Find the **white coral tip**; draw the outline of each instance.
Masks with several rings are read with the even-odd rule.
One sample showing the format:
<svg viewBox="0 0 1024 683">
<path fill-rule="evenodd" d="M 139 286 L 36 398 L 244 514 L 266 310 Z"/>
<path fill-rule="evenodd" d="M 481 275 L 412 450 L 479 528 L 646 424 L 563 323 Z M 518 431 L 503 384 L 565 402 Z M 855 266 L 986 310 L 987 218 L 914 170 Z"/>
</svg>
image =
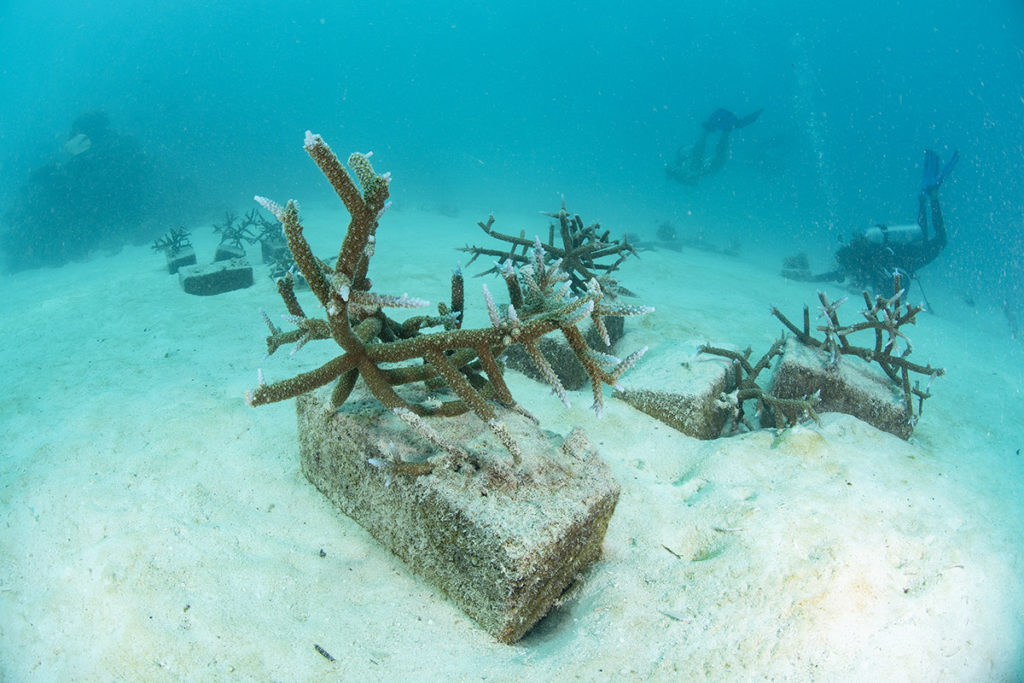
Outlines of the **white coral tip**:
<svg viewBox="0 0 1024 683">
<path fill-rule="evenodd" d="M 280 205 L 266 197 L 257 195 L 253 198 L 259 205 L 270 213 L 279 221 L 283 222 L 284 212 Z"/>
</svg>

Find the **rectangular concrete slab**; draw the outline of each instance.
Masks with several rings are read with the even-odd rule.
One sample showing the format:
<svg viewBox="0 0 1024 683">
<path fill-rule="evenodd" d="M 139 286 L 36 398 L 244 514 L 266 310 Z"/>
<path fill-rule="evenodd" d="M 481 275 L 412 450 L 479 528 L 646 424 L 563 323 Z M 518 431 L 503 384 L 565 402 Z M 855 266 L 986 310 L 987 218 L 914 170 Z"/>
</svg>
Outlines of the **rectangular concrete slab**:
<svg viewBox="0 0 1024 683">
<path fill-rule="evenodd" d="M 332 502 L 449 598 L 500 642 L 511 643 L 522 637 L 546 612 L 578 575 L 600 556 L 602 541 L 619 495 L 619 486 L 584 434 L 577 429 L 563 440 L 518 413 L 501 410 L 499 415 L 524 451 L 521 465 L 513 468 L 510 456 L 486 426 L 472 413 L 450 418 L 424 418 L 440 435 L 472 452 L 479 468 L 438 450 L 377 401 L 358 395 L 360 385 L 338 412 L 330 410 L 324 393 L 301 395 L 297 400 L 301 464 L 306 477 Z M 431 459 L 436 465 L 432 473 L 415 477 L 396 473 L 380 463 L 395 457 L 407 461 Z"/>
<path fill-rule="evenodd" d="M 783 355 L 775 370 L 769 394 L 785 399 L 804 398 L 819 392 L 820 401 L 815 408 L 817 412 L 839 412 L 852 415 L 880 429 L 907 440 L 913 432 L 912 416 L 896 386 L 876 365 L 853 356 L 843 356 L 836 365 L 829 364 L 822 350 L 803 345 L 792 336 L 786 342 Z"/>
<path fill-rule="evenodd" d="M 176 274 L 180 268 L 196 264 L 197 261 L 193 247 L 187 246 L 168 253 L 166 257 L 168 272 L 171 274 Z"/>
<path fill-rule="evenodd" d="M 186 293 L 203 296 L 213 295 L 248 287 L 253 284 L 253 270 L 247 259 L 239 258 L 202 265 L 185 266 L 178 270 L 180 284 Z"/>
<path fill-rule="evenodd" d="M 719 437 L 729 413 L 728 409 L 720 400 L 723 393 L 732 389 L 728 361 L 719 357 L 697 354 L 694 346 L 674 342 L 653 350 L 620 381 L 621 389 L 615 391 L 613 395 L 645 413 L 690 436 L 701 439 L 711 439 Z"/>
</svg>

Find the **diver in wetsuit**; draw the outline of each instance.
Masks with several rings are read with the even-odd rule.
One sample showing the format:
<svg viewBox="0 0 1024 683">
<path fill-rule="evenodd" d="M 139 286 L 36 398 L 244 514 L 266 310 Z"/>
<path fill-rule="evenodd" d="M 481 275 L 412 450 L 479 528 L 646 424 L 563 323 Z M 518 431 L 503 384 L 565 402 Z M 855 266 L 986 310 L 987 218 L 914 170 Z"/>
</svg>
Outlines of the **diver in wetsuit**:
<svg viewBox="0 0 1024 683">
<path fill-rule="evenodd" d="M 960 158 L 957 150 L 943 167 L 938 156 L 933 150 L 926 150 L 920 193 L 917 223 L 905 225 L 877 225 L 854 235 L 849 243 L 838 249 L 835 255 L 836 269 L 817 275 L 811 275 L 804 256 L 787 258 L 782 274 L 789 279 L 814 282 L 843 281 L 848 280 L 856 285 L 872 289 L 875 293 L 889 294 L 896 271 L 906 277 L 915 278 L 917 271 L 937 258 L 947 244 L 947 236 L 938 196 L 938 189 Z"/>
<path fill-rule="evenodd" d="M 749 125 L 757 119 L 763 110 L 760 109 L 742 118 L 723 108 L 718 108 L 702 125 L 703 129 L 695 144 L 691 147 L 682 147 L 677 152 L 675 161 L 665 167 L 667 177 L 686 185 L 696 185 L 700 179 L 718 172 L 729 157 L 729 139 L 732 131 Z M 710 160 L 705 157 L 708 139 L 715 132 L 720 133 L 715 149 L 714 155 Z"/>
</svg>

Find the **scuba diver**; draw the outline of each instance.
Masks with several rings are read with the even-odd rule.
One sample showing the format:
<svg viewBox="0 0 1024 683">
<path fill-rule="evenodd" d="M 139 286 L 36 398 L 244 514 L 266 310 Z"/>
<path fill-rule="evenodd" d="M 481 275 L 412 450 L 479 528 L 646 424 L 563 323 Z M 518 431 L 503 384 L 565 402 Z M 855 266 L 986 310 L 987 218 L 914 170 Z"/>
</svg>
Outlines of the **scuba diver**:
<svg viewBox="0 0 1024 683">
<path fill-rule="evenodd" d="M 693 147 L 681 147 L 677 152 L 675 162 L 666 165 L 665 170 L 669 178 L 686 185 L 695 186 L 701 178 L 715 173 L 721 169 L 729 156 L 729 139 L 732 131 L 749 125 L 757 119 L 763 110 L 762 108 L 742 118 L 723 108 L 718 108 L 702 125 L 703 130 Z M 710 159 L 704 158 L 709 137 L 716 132 L 720 133 L 715 149 L 714 156 Z"/>
<path fill-rule="evenodd" d="M 895 273 L 915 280 L 917 271 L 937 258 L 947 244 L 947 235 L 938 198 L 939 187 L 959 160 L 959 154 L 956 150 L 944 166 L 934 151 L 926 150 L 920 191 L 917 224 L 894 225 L 880 224 L 858 233 L 835 253 L 836 269 L 812 276 L 804 254 L 788 258 L 784 262 L 783 277 L 794 280 L 813 282 L 842 282 L 849 279 L 854 285 L 868 288 L 881 295 L 892 288 Z M 929 221 L 932 229 L 929 238 Z"/>
</svg>

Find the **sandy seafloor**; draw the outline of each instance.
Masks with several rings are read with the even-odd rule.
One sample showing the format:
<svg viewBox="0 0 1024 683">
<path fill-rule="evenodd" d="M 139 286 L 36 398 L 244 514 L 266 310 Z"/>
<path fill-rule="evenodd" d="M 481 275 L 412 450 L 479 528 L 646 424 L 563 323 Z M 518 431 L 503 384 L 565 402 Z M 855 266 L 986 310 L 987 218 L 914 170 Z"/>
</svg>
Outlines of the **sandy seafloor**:
<svg viewBox="0 0 1024 683">
<path fill-rule="evenodd" d="M 702 442 L 685 436 L 610 397 L 600 422 L 589 409 L 589 390 L 574 393 L 572 409 L 565 409 L 547 388 L 510 371 L 508 380 L 516 397 L 555 432 L 583 425 L 623 487 L 599 562 L 576 594 L 516 646 L 500 645 L 328 503 L 299 471 L 293 402 L 253 409 L 242 401 L 261 367 L 271 381 L 322 362 L 337 350 L 327 342 L 264 359 L 262 306 L 275 317 L 284 311 L 262 265 L 253 288 L 208 298 L 186 296 L 148 247 L 133 247 L 83 263 L 0 278 L 4 390 L 0 395 L 0 680 L 328 680 L 357 676 L 366 680 L 724 679 L 942 681 L 1012 680 L 1024 674 L 1024 433 L 1021 389 L 1023 346 L 1010 338 L 1003 316 L 983 299 L 973 308 L 933 281 L 928 292 L 936 311 L 911 330 L 917 358 L 946 368 L 909 443 L 841 414 L 825 414 L 823 424 Z M 815 287 L 781 280 L 776 259 L 736 258 L 686 249 L 649 251 L 623 269 L 620 280 L 658 310 L 645 319 L 629 321 L 621 352 L 649 344 L 648 364 L 705 341 L 766 349 L 782 328 L 767 312 L 772 302 L 797 317 L 802 303 L 815 303 Z M 396 211 L 385 216 L 371 273 L 379 291 L 445 300 L 455 246 L 483 240 L 476 219 Z M 332 206 L 304 213 L 317 252 L 335 253 L 345 216 Z M 546 231 L 546 218 L 499 216 L 497 229 Z M 470 279 L 467 298 L 469 324 L 486 322 L 478 281 Z M 200 258 L 212 255 L 215 237 L 207 227 L 195 229 Z M 337 658 L 332 663 L 314 651 L 314 642 Z M 840 312 L 856 318 L 856 296 Z"/>
</svg>

